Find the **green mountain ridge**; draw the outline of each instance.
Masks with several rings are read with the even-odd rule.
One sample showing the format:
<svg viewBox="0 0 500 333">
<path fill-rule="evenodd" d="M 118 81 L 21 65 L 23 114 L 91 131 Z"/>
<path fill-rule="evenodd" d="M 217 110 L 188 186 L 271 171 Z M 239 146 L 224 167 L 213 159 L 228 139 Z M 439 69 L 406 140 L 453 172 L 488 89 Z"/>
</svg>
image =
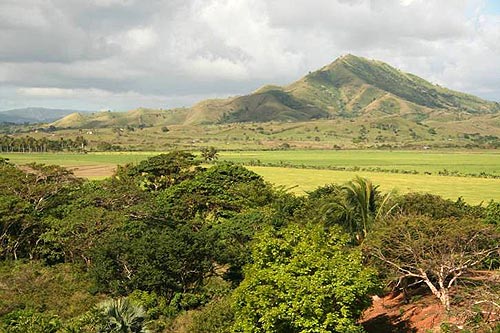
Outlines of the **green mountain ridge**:
<svg viewBox="0 0 500 333">
<path fill-rule="evenodd" d="M 332 63 L 311 73 L 287 86 L 267 85 L 250 94 L 226 99 L 217 99 L 201 101 L 192 107 L 167 110 L 137 109 L 125 113 L 113 112 L 96 113 L 79 117 L 69 116 L 53 123 L 56 127 L 88 128 L 132 125 L 138 126 L 193 125 L 250 122 L 297 122 L 321 119 L 398 116 L 417 122 L 419 121 L 443 118 L 443 114 L 448 114 L 452 117 L 466 117 L 500 113 L 500 103 L 484 100 L 472 95 L 454 91 L 433 84 L 415 75 L 403 72 L 383 62 L 355 56 L 350 54 L 338 58 Z"/>
</svg>

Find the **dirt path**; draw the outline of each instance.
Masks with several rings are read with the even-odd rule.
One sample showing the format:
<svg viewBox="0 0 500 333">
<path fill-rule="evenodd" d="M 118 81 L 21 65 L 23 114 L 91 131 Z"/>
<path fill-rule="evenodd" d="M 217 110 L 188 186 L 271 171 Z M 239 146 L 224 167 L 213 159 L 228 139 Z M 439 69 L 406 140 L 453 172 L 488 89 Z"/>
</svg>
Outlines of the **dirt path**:
<svg viewBox="0 0 500 333">
<path fill-rule="evenodd" d="M 83 165 L 75 166 L 67 165 L 66 168 L 74 172 L 77 177 L 88 178 L 101 178 L 108 177 L 112 175 L 116 169 L 116 166 L 110 165 Z"/>
</svg>

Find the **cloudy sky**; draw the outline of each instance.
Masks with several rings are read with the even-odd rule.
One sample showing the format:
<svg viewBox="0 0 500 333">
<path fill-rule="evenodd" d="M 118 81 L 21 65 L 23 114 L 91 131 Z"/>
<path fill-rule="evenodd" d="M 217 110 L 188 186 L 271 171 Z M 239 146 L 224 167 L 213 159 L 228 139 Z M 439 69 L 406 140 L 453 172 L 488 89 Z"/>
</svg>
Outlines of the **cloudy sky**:
<svg viewBox="0 0 500 333">
<path fill-rule="evenodd" d="M 94 110 L 106 109 L 127 110 L 141 106 L 161 108 L 188 106 L 204 98 L 223 97 L 247 93 L 265 84 L 286 84 L 331 62 L 340 55 L 349 53 L 385 61 L 403 70 L 417 74 L 435 83 L 500 102 L 500 0 L 145 0 L 0 0 L 0 110 L 32 106 Z"/>
</svg>

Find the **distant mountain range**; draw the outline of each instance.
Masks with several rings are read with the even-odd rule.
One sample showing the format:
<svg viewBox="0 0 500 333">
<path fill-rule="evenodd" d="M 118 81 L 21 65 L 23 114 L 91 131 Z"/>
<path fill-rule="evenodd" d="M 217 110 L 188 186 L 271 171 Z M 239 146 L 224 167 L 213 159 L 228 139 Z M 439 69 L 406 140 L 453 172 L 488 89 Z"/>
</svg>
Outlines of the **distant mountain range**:
<svg viewBox="0 0 500 333">
<path fill-rule="evenodd" d="M 5 111 L 0 111 L 0 123 L 12 123 L 16 124 L 31 123 L 29 124 L 38 123 L 49 123 L 55 121 L 64 117 L 71 114 L 78 113 L 85 113 L 89 111 L 84 111 L 64 109 L 53 109 L 37 107 L 29 107 L 27 108 L 14 109 Z"/>
</svg>

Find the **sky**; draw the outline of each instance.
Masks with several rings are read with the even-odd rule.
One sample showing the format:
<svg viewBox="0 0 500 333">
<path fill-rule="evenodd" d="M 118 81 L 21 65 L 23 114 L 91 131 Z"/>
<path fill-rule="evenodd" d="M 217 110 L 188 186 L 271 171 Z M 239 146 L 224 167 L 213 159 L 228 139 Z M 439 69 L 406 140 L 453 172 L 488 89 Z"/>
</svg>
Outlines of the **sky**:
<svg viewBox="0 0 500 333">
<path fill-rule="evenodd" d="M 500 101 L 500 0 L 200 0 L 0 0 L 0 110 L 33 106 L 87 110 L 111 110 L 124 111 L 139 107 L 168 108 L 188 106 L 207 98 L 218 98 L 246 94 L 266 84 L 288 84 L 348 53 L 386 62 L 404 71 L 416 74 L 434 83 L 491 100 Z"/>
</svg>

